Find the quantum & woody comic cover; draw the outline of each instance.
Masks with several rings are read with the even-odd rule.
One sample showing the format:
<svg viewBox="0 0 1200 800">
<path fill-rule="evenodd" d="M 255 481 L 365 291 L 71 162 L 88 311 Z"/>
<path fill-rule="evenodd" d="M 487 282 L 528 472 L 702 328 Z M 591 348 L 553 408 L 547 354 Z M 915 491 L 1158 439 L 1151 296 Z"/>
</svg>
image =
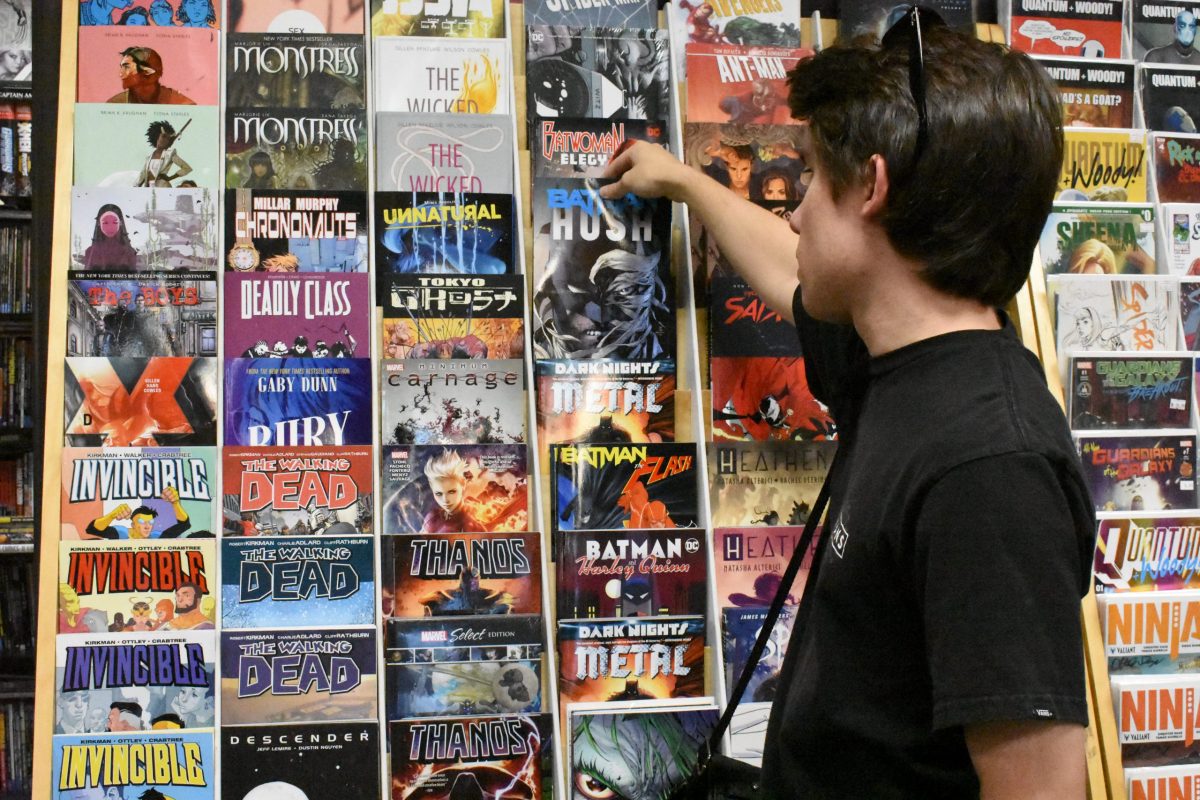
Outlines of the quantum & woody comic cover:
<svg viewBox="0 0 1200 800">
<path fill-rule="evenodd" d="M 613 155 L 629 139 L 640 140 L 660 144 L 666 144 L 666 123 L 659 120 L 607 120 L 556 118 L 535 120 L 533 128 L 533 144 L 531 150 L 533 177 L 600 178 Z"/>
<path fill-rule="evenodd" d="M 225 277 L 224 344 L 226 357 L 294 359 L 365 358 L 370 356 L 370 320 L 369 277 L 365 274 L 339 274 L 329 275 L 253 273 L 249 274 L 227 273 Z"/>
<path fill-rule="evenodd" d="M 562 703 L 697 697 L 704 695 L 705 649 L 705 621 L 703 615 L 624 619 L 564 620 L 558 622 L 559 693 Z"/>
<path fill-rule="evenodd" d="M 1047 277 L 1047 289 L 1055 318 L 1056 348 L 1065 369 L 1065 356 L 1078 351 L 1169 351 L 1178 349 L 1179 283 L 1164 276 L 1051 275 Z"/>
<path fill-rule="evenodd" d="M 1142 355 L 1105 354 L 1074 356 L 1070 360 L 1069 417 L 1072 430 L 1187 428 L 1191 420 L 1193 374 L 1191 354 L 1154 353 L 1152 358 Z"/>
<path fill-rule="evenodd" d="M 1160 432 L 1140 434 L 1113 433 L 1077 434 L 1076 439 L 1085 478 L 1097 511 L 1154 511 L 1196 508 L 1195 484 L 1196 456 L 1194 431 L 1182 432 Z"/>
<path fill-rule="evenodd" d="M 800 356 L 783 358 L 773 357 L 714 356 L 710 358 L 713 435 L 715 440 L 767 441 L 772 440 L 830 440 L 836 433 L 835 425 L 826 407 L 814 397 L 808 386 L 804 359 Z"/>
<path fill-rule="evenodd" d="M 226 189 L 225 224 L 225 260 L 227 269 L 236 272 L 366 272 L 368 268 L 368 226 L 366 193 L 357 191 L 335 192 L 253 189 Z"/>
<path fill-rule="evenodd" d="M 539 443 L 546 454 L 550 444 L 563 442 L 598 443 L 667 442 L 675 440 L 675 363 L 669 360 L 648 362 L 620 361 L 606 359 L 589 361 L 543 360 L 535 361 L 536 383 L 536 408 Z"/>
<path fill-rule="evenodd" d="M 227 798 L 294 800 L 323 797 L 335 787 L 338 797 L 344 800 L 376 800 L 380 797 L 379 780 L 379 726 L 376 722 L 356 723 L 321 722 L 310 724 L 279 726 L 229 726 L 221 729 L 222 793 Z"/>
<path fill-rule="evenodd" d="M 725 679 L 727 696 L 731 695 L 734 687 L 745 666 L 768 613 L 768 609 L 764 607 L 733 607 L 721 609 Z M 767 646 L 754 670 L 743 698 L 750 703 L 773 702 L 791 632 L 795 611 L 792 607 L 784 606 L 772 630 Z"/>
<path fill-rule="evenodd" d="M 127 272 L 138 271 L 189 271 L 210 272 L 218 269 L 218 217 L 215 193 L 210 189 L 128 188 L 112 186 L 101 189 L 77 188 L 72 191 L 71 234 L 71 270 Z"/>
<path fill-rule="evenodd" d="M 141 187 L 164 188 L 220 188 L 218 108 L 214 106 L 93 104 L 79 103 L 75 110 L 75 134 L 74 185 L 79 188 Z"/>
<path fill-rule="evenodd" d="M 803 526 L 777 525 L 716 528 L 714 534 L 715 593 L 718 606 L 724 608 L 766 608 L 770 606 L 781 583 L 783 575 L 802 535 Z M 800 570 L 786 601 L 790 605 L 798 604 L 803 591 L 819 537 L 814 535 L 810 551 L 804 556 Z"/>
<path fill-rule="evenodd" d="M 477 716 L 399 720 L 389 724 L 392 753 L 391 800 L 449 800 L 460 797 L 484 797 L 499 800 L 540 800 L 543 796 L 542 761 L 551 739 L 546 715 L 508 715 L 495 717 Z"/>
<path fill-rule="evenodd" d="M 426 37 L 381 37 L 374 40 L 374 69 L 377 75 L 407 76 L 403 79 L 380 82 L 376 88 L 375 111 L 419 113 L 511 114 L 512 104 L 508 48 L 505 39 L 438 39 Z"/>
<path fill-rule="evenodd" d="M 380 274 L 377 300 L 383 307 L 382 338 L 379 349 L 386 359 L 472 358 L 517 359 L 524 355 L 524 279 L 522 275 L 430 276 L 416 274 L 390 275 Z"/>
<path fill-rule="evenodd" d="M 383 534 L 395 534 L 451 532 L 523 531 L 529 528 L 528 502 L 527 449 L 524 444 L 385 446 L 382 457 Z"/>
<path fill-rule="evenodd" d="M 814 54 L 811 49 L 789 48 L 751 47 L 707 42 L 686 44 L 687 104 L 686 115 L 688 122 L 700 122 L 767 125 L 793 123 L 787 102 L 788 92 L 787 74 L 803 59 Z"/>
<path fill-rule="evenodd" d="M 1165 4 L 1152 0 L 1132 0 L 1131 6 L 1133 57 L 1140 62 L 1148 63 L 1185 64 L 1195 63 L 1190 40 L 1186 46 L 1180 40 L 1181 36 L 1177 37 L 1176 26 L 1178 16 L 1185 11 L 1192 13 L 1193 17 L 1200 15 L 1200 7 L 1185 3 Z"/>
<path fill-rule="evenodd" d="M 836 442 L 721 442 L 709 444 L 708 463 L 713 527 L 803 525 L 827 475 L 837 447 Z"/>
<path fill-rule="evenodd" d="M 1093 567 L 1096 594 L 1129 591 L 1200 589 L 1200 517 L 1184 516 L 1190 512 L 1167 512 L 1157 513 L 1128 512 L 1121 514 L 1099 514 L 1097 542 Z"/>
<path fill-rule="evenodd" d="M 1187 133 L 1153 133 L 1151 137 L 1154 156 L 1155 181 L 1159 203 L 1200 203 L 1200 139 L 1200 135 Z"/>
<path fill-rule="evenodd" d="M 1064 126 L 1116 128 L 1134 128 L 1135 77 L 1135 62 L 1110 60 L 1099 63 L 1088 57 L 1072 58 L 1036 55 L 1035 59 L 1055 82 L 1059 90 Z"/>
<path fill-rule="evenodd" d="M 371 363 L 369 358 L 321 358 L 289 357 L 279 358 L 226 358 L 225 391 L 225 444 L 259 447 L 370 445 L 372 441 L 371 396 Z"/>
<path fill-rule="evenodd" d="M 502 39 L 506 37 L 506 15 L 503 0 L 457 0 L 451 3 L 440 0 L 371 0 L 371 33 L 373 37 L 410 36 L 464 38 L 495 38 Z"/>
<path fill-rule="evenodd" d="M 90 357 L 216 356 L 217 286 L 215 272 L 107 272 L 78 271 L 70 273 L 68 294 L 78 313 L 68 321 L 68 331 L 75 341 L 75 346 L 68 355 Z"/>
<path fill-rule="evenodd" d="M 213 732 L 176 731 L 156 733 L 127 733 L 120 736 L 98 735 L 66 735 L 53 737 L 52 800 L 78 800 L 102 797 L 109 787 L 119 786 L 128 798 L 151 800 L 215 800 L 216 773 L 213 757 Z"/>
<path fill-rule="evenodd" d="M 80 27 L 78 41 L 79 63 L 86 66 L 77 72 L 77 102 L 88 103 L 187 105 L 216 106 L 219 101 L 219 83 L 217 66 L 219 47 L 219 32 L 210 28 L 199 28 L 113 25 Z"/>
<path fill-rule="evenodd" d="M 1039 252 L 1045 274 L 1069 273 L 1074 274 L 1156 274 L 1155 213 L 1154 204 L 1122 204 L 1098 203 L 1062 204 L 1056 203 L 1044 226 L 1039 242 Z"/>
<path fill-rule="evenodd" d="M 514 248 L 516 219 L 513 212 L 513 196 L 469 192 L 453 193 L 395 191 L 375 193 L 376 266 L 380 281 L 385 282 L 390 275 L 421 274 L 459 276 L 507 275 L 521 272 Z"/>
<path fill-rule="evenodd" d="M 229 109 L 225 118 L 225 188 L 271 189 L 360 190 L 367 189 L 367 130 L 365 109 L 358 107 L 339 109 L 291 109 L 274 107 L 270 108 Z"/>
<path fill-rule="evenodd" d="M 1128 130 L 1070 127 L 1064 129 L 1064 156 L 1058 187 L 1057 202 L 1074 203 L 1084 201 L 1145 203 L 1148 199 L 1148 171 L 1145 132 L 1140 130 Z M 1163 185 L 1159 182 L 1159 190 L 1161 195 Z M 1169 199 L 1161 196 L 1162 202 Z"/>
<path fill-rule="evenodd" d="M 345 35 L 279 32 L 275 33 L 230 33 L 226 43 L 226 93 L 225 104 L 227 108 L 364 109 L 366 59 L 363 35 Z M 270 186 L 257 186 L 251 188 L 277 188 Z M 252 4 L 262 0 L 248 0 Z"/>
<path fill-rule="evenodd" d="M 521 360 L 455 359 L 411 359 L 381 361 L 381 422 L 382 442 L 386 445 L 480 444 L 523 443 L 526 439 L 526 417 L 524 364 Z"/>
<path fill-rule="evenodd" d="M 428 192 L 454 194 L 481 193 L 512 195 L 515 184 L 512 158 L 513 136 L 510 117 L 498 114 L 426 114 L 395 112 L 378 112 L 376 116 L 376 191 Z"/>
<path fill-rule="evenodd" d="M 1195 119 L 1200 118 L 1200 105 L 1195 98 L 1200 86 L 1200 72 L 1193 66 L 1179 66 L 1144 64 L 1140 70 L 1140 84 L 1142 108 L 1147 127 L 1152 130 L 1171 132 L 1191 132 L 1195 130 Z"/>
<path fill-rule="evenodd" d="M 1048 3 L 1035 0 L 1017 0 L 1013 4 L 1009 36 L 1012 48 L 1032 54 L 1066 56 L 1090 59 L 1100 58 L 1115 59 L 1124 56 L 1123 4 L 1076 2 L 1069 0 Z"/>
<path fill-rule="evenodd" d="M 325 33 L 356 34 L 361 38 L 364 32 L 364 2 L 360 0 L 230 0 L 228 21 L 225 29 L 232 32 L 251 33 L 259 32 L 320 34 Z"/>
</svg>

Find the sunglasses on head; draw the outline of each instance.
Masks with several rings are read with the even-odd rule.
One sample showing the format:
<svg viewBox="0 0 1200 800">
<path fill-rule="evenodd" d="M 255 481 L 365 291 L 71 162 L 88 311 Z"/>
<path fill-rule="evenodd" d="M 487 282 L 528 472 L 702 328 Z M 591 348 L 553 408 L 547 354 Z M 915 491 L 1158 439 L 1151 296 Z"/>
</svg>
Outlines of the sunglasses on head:
<svg viewBox="0 0 1200 800">
<path fill-rule="evenodd" d="M 887 49 L 908 46 L 908 67 L 910 91 L 918 114 L 918 130 L 913 159 L 914 165 L 924 150 L 928 136 L 928 123 L 926 99 L 926 87 L 923 44 L 924 35 L 933 28 L 944 27 L 946 23 L 935 10 L 913 4 L 905 9 L 902 15 L 884 34 L 881 41 L 882 46 Z"/>
</svg>

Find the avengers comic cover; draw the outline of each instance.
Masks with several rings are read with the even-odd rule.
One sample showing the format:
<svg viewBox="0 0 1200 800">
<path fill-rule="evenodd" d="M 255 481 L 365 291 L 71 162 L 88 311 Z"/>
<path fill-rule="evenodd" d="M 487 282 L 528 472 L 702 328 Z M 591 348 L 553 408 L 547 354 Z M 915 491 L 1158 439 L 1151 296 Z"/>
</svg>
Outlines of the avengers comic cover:
<svg viewBox="0 0 1200 800">
<path fill-rule="evenodd" d="M 838 445 L 830 441 L 788 442 L 741 442 L 717 441 L 709 445 L 708 460 L 712 523 L 714 527 L 773 526 L 803 526 L 828 472 Z"/>
<path fill-rule="evenodd" d="M 1195 476 L 1196 464 L 1195 437 L 1193 431 L 1179 433 L 1160 432 L 1140 434 L 1112 433 L 1076 434 L 1076 439 L 1085 478 L 1097 511 L 1153 511 L 1196 508 Z"/>
<path fill-rule="evenodd" d="M 383 534 L 525 531 L 529 529 L 527 458 L 527 448 L 523 443 L 470 445 L 384 446 L 382 457 Z"/>
<path fill-rule="evenodd" d="M 386 622 L 386 719 L 390 721 L 408 718 L 450 715 L 535 713 L 541 710 L 541 660 L 544 650 L 541 617 L 536 615 L 490 615 L 482 617 L 459 617 L 404 620 L 392 618 Z"/>
<path fill-rule="evenodd" d="M 535 120 L 531 145 L 533 178 L 600 178 L 613 155 L 629 139 L 639 140 L 666 145 L 666 122 L 659 120 L 609 120 L 553 118 Z"/>
<path fill-rule="evenodd" d="M 1068 414 L 1072 430 L 1186 428 L 1190 425 L 1193 393 L 1193 368 L 1190 354 L 1155 354 L 1151 357 L 1133 355 L 1109 354 L 1074 356 L 1070 362 L 1069 408 Z"/>
<path fill-rule="evenodd" d="M 152 0 L 130 0 L 113 3 L 96 2 L 92 0 L 80 0 L 80 27 L 99 25 L 118 25 L 205 28 L 220 29 L 222 4 L 213 0 L 167 0 L 158 4 Z"/>
<path fill-rule="evenodd" d="M 663 528 L 693 528 L 699 524 L 696 445 L 680 443 L 616 444 L 564 444 L 551 445 L 550 468 L 554 489 L 551 498 L 551 522 L 553 531 L 587 531 Z"/>
<path fill-rule="evenodd" d="M 353 723 L 320 722 L 311 724 L 280 726 L 229 726 L 221 729 L 222 795 L 229 798 L 319 798 L 328 794 L 336 787 L 337 796 L 346 800 L 376 800 L 380 797 L 379 776 L 379 726 L 376 722 Z"/>
<path fill-rule="evenodd" d="M 209 538 L 214 535 L 215 465 L 216 449 L 211 447 L 96 448 L 68 447 L 62 451 L 60 520 L 60 540 L 67 541 L 86 539 L 177 538 Z"/>
<path fill-rule="evenodd" d="M 162 733 L 128 733 L 119 737 L 91 734 L 54 736 L 52 749 L 51 800 L 79 800 L 103 797 L 115 785 L 125 798 L 145 798 L 149 800 L 215 800 L 216 771 L 213 759 L 213 733 L 176 730 Z"/>
<path fill-rule="evenodd" d="M 789 357 L 715 356 L 710 357 L 713 439 L 752 441 L 785 440 L 830 440 L 837 432 L 826 407 L 812 395 L 807 382 L 804 359 L 799 356 Z"/>
<path fill-rule="evenodd" d="M 1153 133 L 1151 137 L 1154 157 L 1155 179 L 1159 203 L 1200 203 L 1200 187 L 1197 183 L 1197 176 L 1200 172 L 1200 135 L 1188 133 Z"/>
<path fill-rule="evenodd" d="M 280 32 L 268 33 L 231 33 L 227 38 L 225 55 L 226 107 L 232 109 L 249 108 L 339 109 L 365 109 L 365 47 L 362 35 Z M 248 0 L 250 6 L 261 0 Z M 267 186 L 257 186 L 251 188 L 274 188 Z"/>
<path fill-rule="evenodd" d="M 1193 37 L 1189 37 L 1190 30 L 1185 13 L 1190 11 L 1193 21 L 1200 7 L 1186 4 L 1160 4 L 1150 0 L 1132 0 L 1131 7 L 1133 57 L 1141 63 L 1188 64 L 1194 63 L 1192 52 Z"/>
<path fill-rule="evenodd" d="M 458 193 L 396 191 L 375 193 L 376 269 L 381 281 L 386 281 L 388 275 L 429 274 L 460 276 L 483 276 L 516 274 L 521 271 L 515 248 L 515 219 L 512 196 L 466 192 Z"/>
<path fill-rule="evenodd" d="M 1041 263 L 1046 274 L 1156 274 L 1155 213 L 1154 204 L 1126 204 L 1092 203 L 1066 204 L 1056 203 L 1046 221 L 1039 243 Z"/>
<path fill-rule="evenodd" d="M 371 447 L 285 447 L 223 448 L 223 536 L 337 536 L 368 535 L 373 532 L 373 468 Z"/>
<path fill-rule="evenodd" d="M 1200 274 L 1200 204 L 1171 204 L 1160 205 L 1160 240 L 1163 244 L 1163 251 L 1160 256 L 1161 270 L 1168 274 L 1191 277 Z M 1180 302 L 1185 302 L 1189 291 L 1185 288 Z"/>
<path fill-rule="evenodd" d="M 561 26 L 581 28 L 593 28 L 602 27 L 632 29 L 656 28 L 658 24 L 656 6 L 646 0 L 583 0 L 531 0 L 524 10 L 524 21 L 527 28 L 533 26 Z"/>
<path fill-rule="evenodd" d="M 104 357 L 67 357 L 65 367 L 65 429 L 67 445 L 82 447 L 149 447 L 191 445 L 215 445 L 216 425 L 217 364 L 215 358 L 163 357 L 146 358 Z"/>
<path fill-rule="evenodd" d="M 1169 351 L 1178 349 L 1179 282 L 1153 276 L 1051 275 L 1047 277 L 1047 289 L 1055 320 L 1056 347 L 1065 368 L 1065 356 L 1078 351 Z"/>
<path fill-rule="evenodd" d="M 1140 130 L 1130 130 L 1069 127 L 1064 129 L 1064 156 L 1058 187 L 1057 201 L 1074 204 L 1082 201 L 1144 203 L 1148 200 L 1148 171 L 1145 132 Z M 1173 200 L 1162 195 L 1162 177 L 1158 183 L 1161 203 Z"/>
<path fill-rule="evenodd" d="M 770 606 L 782 581 L 783 575 L 802 535 L 803 525 L 720 527 L 714 530 L 714 580 L 717 603 L 721 608 L 766 608 Z M 820 534 L 814 536 L 809 551 L 803 558 L 800 570 L 786 601 L 790 605 L 798 604 L 804 589 Z"/>
<path fill-rule="evenodd" d="M 797 48 L 751 47 L 711 42 L 686 44 L 687 74 L 686 118 L 690 122 L 772 125 L 793 123 L 787 102 L 788 92 L 787 74 L 803 59 L 813 55 L 813 50 Z"/>
<path fill-rule="evenodd" d="M 489 533 L 442 533 L 383 537 L 381 542 L 383 581 L 383 612 L 385 616 L 403 618 L 503 614 L 538 614 L 542 612 L 540 536 L 537 532 L 509 532 L 502 535 Z"/>
<path fill-rule="evenodd" d="M 220 187 L 218 108 L 214 106 L 166 105 L 134 105 L 99 103 L 79 103 L 75 109 L 74 186 L 78 188 L 123 188 L 128 187 L 216 189 Z"/>
<path fill-rule="evenodd" d="M 1196 128 L 1195 119 L 1200 117 L 1200 103 L 1196 103 L 1195 96 L 1200 87 L 1200 71 L 1193 66 L 1178 66 L 1151 64 L 1143 64 L 1140 69 L 1140 87 L 1142 108 L 1147 128 L 1151 130 L 1178 133 L 1194 132 Z"/>
<path fill-rule="evenodd" d="M 1104 650 L 1108 660 L 1110 674 L 1169 674 L 1194 671 L 1200 663 L 1200 591 L 1150 591 L 1108 594 L 1097 596 L 1104 639 Z"/>
<path fill-rule="evenodd" d="M 381 422 L 382 442 L 386 445 L 482 444 L 523 443 L 526 439 L 526 415 L 524 365 L 522 360 L 452 359 L 411 359 L 381 361 Z"/>
<path fill-rule="evenodd" d="M 77 72 L 77 102 L 88 103 L 187 105 L 214 106 L 219 102 L 218 56 L 220 35 L 215 29 L 205 28 L 113 25 L 80 27 L 78 43 L 79 63 L 87 66 Z"/>
<path fill-rule="evenodd" d="M 421 113 L 512 114 L 511 74 L 507 42 L 503 39 L 437 39 L 429 37 L 381 37 L 374 40 L 374 68 L 377 75 L 406 76 L 404 80 L 381 81 L 376 88 L 375 111 Z"/>
<path fill-rule="evenodd" d="M 371 0 L 371 34 L 377 42 L 380 37 L 412 36 L 458 38 L 493 38 L 502 39 L 506 37 L 505 6 L 502 0 L 461 0 L 449 3 L 438 0 Z"/>
<path fill-rule="evenodd" d="M 1170 511 L 1157 513 L 1134 512 L 1098 514 L 1098 533 L 1093 569 L 1096 594 L 1129 591 L 1200 589 L 1200 572 L 1195 569 L 1200 554 L 1200 517 L 1188 516 L 1189 512 Z"/>
<path fill-rule="evenodd" d="M 1041 55 L 1034 58 L 1054 81 L 1060 92 L 1064 127 L 1132 128 L 1135 124 L 1134 110 L 1135 98 L 1135 61 L 1108 60 L 1098 63 L 1086 56 L 1072 57 L 1059 57 L 1048 55 Z M 1116 27 L 1119 34 L 1120 22 Z"/>
<path fill-rule="evenodd" d="M 316 359 L 370 357 L 370 318 L 369 279 L 366 274 L 305 275 L 292 273 L 274 274 L 249 274 L 225 273 L 224 344 L 226 357 L 258 358 L 312 358 Z"/>
<path fill-rule="evenodd" d="M 767 607 L 732 607 L 721 609 L 726 693 L 729 698 L 738 679 L 745 667 L 768 612 Z M 773 701 L 791 632 L 795 611 L 794 607 L 784 606 L 772 630 L 768 644 L 755 668 L 743 698 L 752 703 Z"/>
<path fill-rule="evenodd" d="M 685 47 L 694 43 L 724 45 L 786 47 L 795 48 L 800 46 L 800 29 L 801 9 L 798 0 L 765 0 L 752 6 L 728 0 L 687 0 L 671 7 L 668 13 L 672 15 L 672 28 L 678 30 Z M 804 14 L 810 14 L 814 10 L 820 11 L 823 17 L 837 17 L 833 4 L 823 0 L 819 0 L 814 4 L 804 3 Z M 681 56 L 685 48 L 680 47 Z"/>
<path fill-rule="evenodd" d="M 368 226 L 366 193 L 357 191 L 335 192 L 280 190 L 231 189 L 225 192 L 225 261 L 227 269 L 236 272 L 366 272 L 368 268 Z"/>
<path fill-rule="evenodd" d="M 795 326 L 766 305 L 756 292 L 721 258 L 709 278 L 709 352 L 711 357 L 762 357 L 795 358 L 801 355 L 800 339 Z"/>
<path fill-rule="evenodd" d="M 555 559 L 558 619 L 580 619 L 701 614 L 706 612 L 707 562 L 703 536 L 699 529 L 638 531 L 622 529 L 614 531 L 574 532 L 557 537 Z"/>
<path fill-rule="evenodd" d="M 326 191 L 349 190 L 365 191 L 367 187 L 367 129 L 365 108 L 352 106 L 347 108 L 292 109 L 275 107 L 269 108 L 229 109 L 225 116 L 225 166 L 224 189 L 312 189 Z"/>
<path fill-rule="evenodd" d="M 370 720 L 377 719 L 377 679 L 375 629 L 341 630 L 221 631 L 222 725 Z"/>
<path fill-rule="evenodd" d="M 799 181 L 805 167 L 799 151 L 804 131 L 795 125 L 765 125 L 700 123 L 688 122 L 684 130 L 684 160 L 690 166 L 713 178 L 743 198 L 755 201 L 786 201 L 794 206 L 803 198 L 804 188 Z"/>
<path fill-rule="evenodd" d="M 646 362 L 604 360 L 587 361 L 539 360 L 535 362 L 536 382 L 536 410 L 539 444 L 545 454 L 550 444 L 563 442 L 598 443 L 668 442 L 675 440 L 675 363 L 669 360 Z"/>
<path fill-rule="evenodd" d="M 524 355 L 524 278 L 520 275 L 432 276 L 414 274 L 389 275 L 380 274 L 376 301 L 383 306 L 381 353 L 386 358 L 473 358 L 518 359 Z"/>
<path fill-rule="evenodd" d="M 210 272 L 218 269 L 218 218 L 215 192 L 209 189 L 127 188 L 114 186 L 101 189 L 77 188 L 72 191 L 70 275 L 77 271 L 125 273 L 139 271 Z"/>
<path fill-rule="evenodd" d="M 446 194 L 481 193 L 513 195 L 515 184 L 512 159 L 513 135 L 510 117 L 499 114 L 449 114 L 380 112 L 375 115 L 376 153 L 376 192 L 442 193 Z"/>
<path fill-rule="evenodd" d="M 562 703 L 698 697 L 704 695 L 705 649 L 705 621 L 703 616 L 674 616 L 622 619 L 562 620 L 557 623 L 559 693 Z"/>
<path fill-rule="evenodd" d="M 134 272 L 76 271 L 71 273 L 68 289 L 69 298 L 77 312 L 68 322 L 68 355 L 90 357 L 216 356 L 217 285 L 215 272 Z"/>
<path fill-rule="evenodd" d="M 228 21 L 225 29 L 234 33 L 357 34 L 360 38 L 364 32 L 364 2 L 360 0 L 230 0 Z"/>
<path fill-rule="evenodd" d="M 1073 57 L 1077 59 L 1118 59 L 1124 57 L 1123 4 L 1076 2 L 1044 3 L 1037 0 L 1014 0 L 1008 39 L 1012 47 L 1030 54 Z"/>
<path fill-rule="evenodd" d="M 372 441 L 371 396 L 371 363 L 369 358 L 313 358 L 289 355 L 278 358 L 226 358 L 224 441 L 226 445 L 291 447 L 309 446 L 371 445 Z"/>
</svg>

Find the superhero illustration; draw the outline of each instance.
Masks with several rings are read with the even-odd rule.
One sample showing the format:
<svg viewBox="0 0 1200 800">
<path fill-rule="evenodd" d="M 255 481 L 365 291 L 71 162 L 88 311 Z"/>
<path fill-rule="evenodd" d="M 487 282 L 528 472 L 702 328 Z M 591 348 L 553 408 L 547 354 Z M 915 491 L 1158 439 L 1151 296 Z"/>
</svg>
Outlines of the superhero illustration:
<svg viewBox="0 0 1200 800">
<path fill-rule="evenodd" d="M 701 123 L 692 122 L 685 126 L 685 160 L 688 165 L 700 170 L 745 199 L 756 201 L 787 201 L 793 205 L 803 198 L 804 188 L 800 181 L 804 166 L 799 150 L 802 132 L 796 125 L 764 125 Z"/>
<path fill-rule="evenodd" d="M 705 623 L 703 616 L 669 616 L 650 619 L 632 618 L 597 620 L 560 620 L 558 624 L 559 690 L 563 702 L 596 702 L 697 697 L 704 693 Z"/>
<path fill-rule="evenodd" d="M 702 122 L 763 125 L 792 123 L 787 104 L 787 75 L 800 60 L 812 54 L 810 50 L 795 48 L 746 47 L 735 45 L 696 42 L 688 44 L 686 52 L 686 69 L 688 84 L 686 117 L 689 122 Z"/>
<path fill-rule="evenodd" d="M 546 715 L 512 715 L 500 717 L 471 716 L 463 718 L 438 718 L 391 722 L 392 762 L 392 800 L 457 800 L 461 798 L 485 798 L 497 800 L 536 800 L 543 797 L 541 761 L 549 750 L 550 733 Z"/>
<path fill-rule="evenodd" d="M 383 533 L 517 531 L 528 529 L 526 447 L 522 445 L 435 445 L 385 448 L 383 459 Z"/>
<path fill-rule="evenodd" d="M 837 432 L 827 410 L 812 394 L 808 387 L 802 358 L 746 357 L 713 357 L 711 361 L 712 379 L 713 428 L 715 439 L 749 440 L 830 439 Z"/>
</svg>

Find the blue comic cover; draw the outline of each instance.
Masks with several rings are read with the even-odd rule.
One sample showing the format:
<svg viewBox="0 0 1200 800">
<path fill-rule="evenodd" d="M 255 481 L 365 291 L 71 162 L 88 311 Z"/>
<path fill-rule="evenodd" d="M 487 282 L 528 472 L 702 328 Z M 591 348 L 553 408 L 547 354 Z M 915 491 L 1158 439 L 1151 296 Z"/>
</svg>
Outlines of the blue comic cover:
<svg viewBox="0 0 1200 800">
<path fill-rule="evenodd" d="M 455 193 L 393 191 L 375 193 L 376 269 L 379 274 L 440 274 L 457 276 L 515 274 L 521 271 L 515 250 L 515 219 L 511 195 L 464 192 Z"/>
<path fill-rule="evenodd" d="M 748 659 L 768 612 L 768 608 L 734 607 L 722 609 L 722 634 L 727 694 L 731 693 Z M 766 648 L 755 669 L 743 699 L 748 702 L 769 702 L 774 699 L 776 686 L 789 640 L 795 611 L 794 607 L 785 605 L 773 629 Z"/>
<path fill-rule="evenodd" d="M 181 730 L 163 734 L 133 733 L 118 736 L 104 735 L 67 735 L 54 737 L 51 800 L 98 800 L 121 796 L 122 800 L 214 800 L 216 775 L 213 758 L 213 733 Z"/>
<path fill-rule="evenodd" d="M 225 445 L 298 446 L 367 445 L 372 444 L 371 363 L 369 359 L 341 358 L 266 358 L 250 359 L 226 359 L 225 378 Z"/>
<path fill-rule="evenodd" d="M 261 628 L 284 626 L 320 626 L 369 625 L 374 622 L 374 573 L 373 542 L 368 537 L 350 537 L 226 538 L 221 543 L 222 572 L 221 579 L 222 624 L 224 628 Z"/>
</svg>

